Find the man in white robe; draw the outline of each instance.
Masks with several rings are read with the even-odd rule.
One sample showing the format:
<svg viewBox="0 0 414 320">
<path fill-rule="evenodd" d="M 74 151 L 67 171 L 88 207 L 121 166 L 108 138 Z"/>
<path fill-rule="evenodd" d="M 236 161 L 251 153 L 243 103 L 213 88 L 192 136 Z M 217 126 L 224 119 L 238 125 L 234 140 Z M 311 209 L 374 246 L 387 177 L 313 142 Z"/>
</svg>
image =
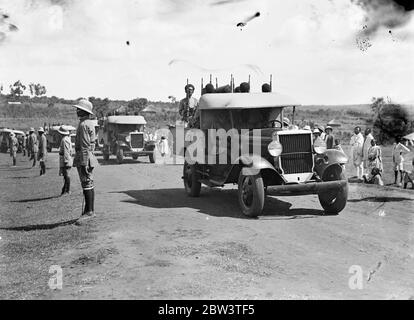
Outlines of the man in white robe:
<svg viewBox="0 0 414 320">
<path fill-rule="evenodd" d="M 353 162 L 353 164 L 356 169 L 357 176 L 359 180 L 362 180 L 363 172 L 364 174 L 363 159 L 363 148 L 364 140 L 363 136 L 361 132 L 361 128 L 357 126 L 354 130 L 354 134 L 351 138 L 350 142 L 351 148 L 351 158 Z"/>
<path fill-rule="evenodd" d="M 368 156 L 369 150 L 371 146 L 371 142 L 374 138 L 371 132 L 371 130 L 370 128 L 366 128 L 365 133 L 365 137 L 363 145 L 363 162 L 364 170 L 367 170 L 368 168 L 369 163 Z"/>
</svg>

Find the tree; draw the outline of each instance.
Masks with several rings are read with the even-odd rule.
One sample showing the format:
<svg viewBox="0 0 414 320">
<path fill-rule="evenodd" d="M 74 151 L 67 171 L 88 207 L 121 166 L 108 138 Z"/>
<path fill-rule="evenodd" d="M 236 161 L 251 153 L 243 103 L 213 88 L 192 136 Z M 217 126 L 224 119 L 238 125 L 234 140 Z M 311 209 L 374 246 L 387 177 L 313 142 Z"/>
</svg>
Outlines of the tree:
<svg viewBox="0 0 414 320">
<path fill-rule="evenodd" d="M 16 96 L 19 97 L 23 94 L 26 89 L 26 86 L 23 84 L 22 84 L 20 80 L 18 80 L 12 85 L 10 85 L 10 93 L 12 96 Z"/>
<path fill-rule="evenodd" d="M 128 104 L 128 109 L 134 113 L 135 112 L 140 112 L 147 106 L 148 102 L 149 101 L 145 98 L 136 98 L 138 99 L 131 100 Z"/>
<path fill-rule="evenodd" d="M 35 86 L 34 84 L 34 92 L 37 97 L 39 97 L 45 95 L 47 91 L 46 92 L 46 87 L 40 84 L 36 84 Z"/>
<path fill-rule="evenodd" d="M 398 104 L 391 103 L 388 99 L 387 103 L 384 98 L 373 98 L 371 108 L 374 113 L 374 134 L 377 138 L 381 144 L 392 142 L 395 138 L 400 138 L 408 133 L 407 132 L 411 126 L 409 115 L 406 108 Z"/>
<path fill-rule="evenodd" d="M 102 99 L 93 97 L 89 97 L 88 99 L 92 104 L 94 109 L 94 113 L 96 114 L 98 118 L 101 117 L 102 117 L 108 112 L 109 108 L 109 100 L 108 98 Z"/>
<path fill-rule="evenodd" d="M 384 106 L 386 102 L 385 101 L 383 97 L 373 97 L 372 100 L 371 109 L 375 116 L 376 115 L 377 115 L 382 107 Z"/>
<path fill-rule="evenodd" d="M 30 83 L 29 85 L 30 95 L 33 97 L 35 94 L 35 85 L 34 83 Z"/>
</svg>

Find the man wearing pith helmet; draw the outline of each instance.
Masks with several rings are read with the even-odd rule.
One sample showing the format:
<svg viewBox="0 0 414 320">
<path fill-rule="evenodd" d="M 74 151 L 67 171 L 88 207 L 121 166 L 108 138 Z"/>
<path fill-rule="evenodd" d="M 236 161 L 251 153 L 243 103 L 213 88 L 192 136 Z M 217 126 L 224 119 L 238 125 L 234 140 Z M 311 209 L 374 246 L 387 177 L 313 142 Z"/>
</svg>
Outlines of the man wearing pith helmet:
<svg viewBox="0 0 414 320">
<path fill-rule="evenodd" d="M 40 176 L 45 174 L 46 172 L 46 165 L 45 165 L 47 158 L 47 141 L 46 137 L 44 133 L 44 130 L 41 126 L 38 130 L 39 138 L 38 161 L 40 162 Z"/>
<path fill-rule="evenodd" d="M 97 166 L 97 161 L 93 153 L 95 146 L 96 137 L 94 124 L 90 118 L 93 113 L 93 107 L 92 103 L 85 99 L 81 99 L 74 106 L 76 109 L 77 115 L 80 121 L 76 132 L 75 145 L 75 157 L 72 165 L 77 168 L 85 200 L 85 207 L 81 217 L 78 221 L 82 221 L 95 216 L 94 209 L 94 198 L 95 194 L 94 192 L 93 169 Z"/>
</svg>

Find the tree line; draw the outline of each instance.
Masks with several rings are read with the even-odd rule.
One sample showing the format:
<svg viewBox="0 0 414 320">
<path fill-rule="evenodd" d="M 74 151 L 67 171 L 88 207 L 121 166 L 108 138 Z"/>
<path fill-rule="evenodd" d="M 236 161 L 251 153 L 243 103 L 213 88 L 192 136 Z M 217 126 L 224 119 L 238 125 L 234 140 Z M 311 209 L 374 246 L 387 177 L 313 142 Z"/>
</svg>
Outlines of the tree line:
<svg viewBox="0 0 414 320">
<path fill-rule="evenodd" d="M 47 91 L 45 86 L 39 83 L 30 83 L 27 85 L 24 84 L 19 80 L 9 86 L 9 96 L 12 97 L 16 97 L 18 98 L 24 95 L 28 88 L 31 97 L 41 97 L 45 95 L 46 95 Z M 4 87 L 2 83 L 0 86 L 0 94 L 3 94 Z"/>
</svg>

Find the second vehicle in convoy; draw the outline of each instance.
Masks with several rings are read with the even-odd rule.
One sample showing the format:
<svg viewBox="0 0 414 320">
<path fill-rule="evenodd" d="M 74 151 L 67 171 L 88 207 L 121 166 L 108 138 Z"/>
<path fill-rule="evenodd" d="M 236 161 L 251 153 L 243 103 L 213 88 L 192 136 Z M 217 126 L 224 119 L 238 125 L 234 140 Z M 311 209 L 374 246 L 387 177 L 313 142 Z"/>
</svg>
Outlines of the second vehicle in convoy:
<svg viewBox="0 0 414 320">
<path fill-rule="evenodd" d="M 117 116 L 109 116 L 103 120 L 103 129 L 102 127 L 103 138 L 99 137 L 100 141 L 103 140 L 103 144 L 102 151 L 104 160 L 109 160 L 111 154 L 116 155 L 118 163 L 122 163 L 126 156 L 130 156 L 135 160 L 142 156 L 148 156 L 150 162 L 155 163 L 155 141 L 146 141 L 144 135 L 144 130 L 146 123 L 144 117 L 135 115 L 119 115 Z"/>
</svg>

